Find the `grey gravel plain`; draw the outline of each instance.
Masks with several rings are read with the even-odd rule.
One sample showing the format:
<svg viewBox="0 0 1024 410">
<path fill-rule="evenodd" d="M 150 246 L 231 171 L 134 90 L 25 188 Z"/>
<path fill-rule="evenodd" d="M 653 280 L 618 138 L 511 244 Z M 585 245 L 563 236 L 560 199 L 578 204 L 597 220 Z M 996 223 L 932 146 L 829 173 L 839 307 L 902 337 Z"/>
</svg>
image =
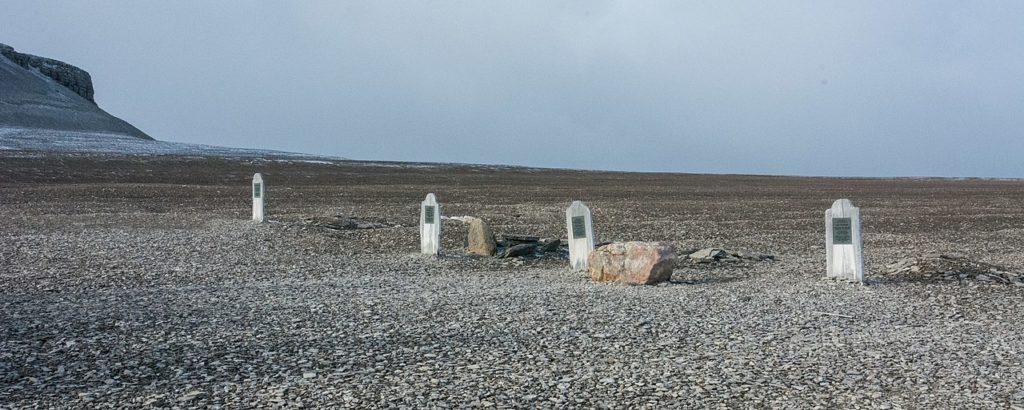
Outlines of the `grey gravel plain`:
<svg viewBox="0 0 1024 410">
<path fill-rule="evenodd" d="M 0 408 L 478 408 L 1024 408 L 1024 286 L 965 280 L 953 282 L 877 274 L 892 262 L 946 251 L 1009 268 L 1024 268 L 1024 181 L 888 180 L 616 173 L 459 166 L 410 166 L 327 161 L 318 163 L 149 156 L 6 155 L 0 167 Z M 448 216 L 472 215 L 485 219 L 496 233 L 564 237 L 564 208 L 575 198 L 590 204 L 599 241 L 652 240 L 673 242 L 681 249 L 716 247 L 772 254 L 776 261 L 678 265 L 670 283 L 645 287 L 590 282 L 583 273 L 569 272 L 565 257 L 497 259 L 470 255 L 461 250 L 466 227 L 446 220 L 444 256 L 418 256 L 417 207 L 425 192 L 436 192 Z M 824 210 L 840 196 L 863 208 L 868 286 L 824 280 Z M 250 220 L 249 178 L 255 170 L 266 177 L 269 224 L 255 225 Z M 337 215 L 373 222 L 379 229 L 335 230 L 302 223 L 307 218 Z"/>
</svg>

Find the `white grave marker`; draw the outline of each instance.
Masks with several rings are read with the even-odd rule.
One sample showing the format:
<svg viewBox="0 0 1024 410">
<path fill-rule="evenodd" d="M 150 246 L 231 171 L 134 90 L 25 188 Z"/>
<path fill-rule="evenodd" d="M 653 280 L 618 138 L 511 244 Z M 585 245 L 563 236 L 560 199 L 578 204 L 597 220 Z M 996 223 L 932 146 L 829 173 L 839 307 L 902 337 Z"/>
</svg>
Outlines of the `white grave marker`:
<svg viewBox="0 0 1024 410">
<path fill-rule="evenodd" d="M 595 243 L 592 222 L 591 213 L 588 207 L 579 201 L 574 201 L 566 211 L 566 219 L 568 234 L 570 263 L 573 270 L 579 271 L 587 269 L 587 258 L 594 248 Z"/>
<path fill-rule="evenodd" d="M 847 199 L 840 199 L 835 201 L 830 209 L 826 211 L 826 242 L 827 276 L 863 283 L 864 273 L 861 223 L 860 210 Z"/>
<path fill-rule="evenodd" d="M 434 193 L 429 193 L 421 204 L 420 223 L 421 249 L 421 253 L 426 254 L 437 255 L 440 250 L 441 224 L 441 207 L 437 202 Z"/>
<path fill-rule="evenodd" d="M 253 213 L 253 220 L 258 223 L 262 223 L 264 219 L 265 184 L 260 173 L 256 173 L 253 178 L 252 183 Z"/>
</svg>

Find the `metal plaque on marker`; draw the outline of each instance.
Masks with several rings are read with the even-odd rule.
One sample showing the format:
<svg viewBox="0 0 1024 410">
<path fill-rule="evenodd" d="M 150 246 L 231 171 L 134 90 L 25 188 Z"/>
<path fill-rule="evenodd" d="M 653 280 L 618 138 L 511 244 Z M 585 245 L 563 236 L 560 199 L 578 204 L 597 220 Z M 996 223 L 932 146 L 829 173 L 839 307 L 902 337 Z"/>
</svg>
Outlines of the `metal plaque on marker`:
<svg viewBox="0 0 1024 410">
<path fill-rule="evenodd" d="M 852 244 L 852 218 L 848 217 L 841 218 L 832 218 L 833 240 L 833 245 L 848 245 Z"/>
<path fill-rule="evenodd" d="M 585 221 L 585 216 L 575 216 L 571 218 L 572 229 L 572 233 L 573 239 L 579 239 L 587 237 Z"/>
<path fill-rule="evenodd" d="M 435 224 L 435 206 L 424 206 L 424 224 Z"/>
<path fill-rule="evenodd" d="M 261 198 L 262 187 L 262 183 L 254 183 L 253 186 L 253 199 L 257 199 Z"/>
</svg>

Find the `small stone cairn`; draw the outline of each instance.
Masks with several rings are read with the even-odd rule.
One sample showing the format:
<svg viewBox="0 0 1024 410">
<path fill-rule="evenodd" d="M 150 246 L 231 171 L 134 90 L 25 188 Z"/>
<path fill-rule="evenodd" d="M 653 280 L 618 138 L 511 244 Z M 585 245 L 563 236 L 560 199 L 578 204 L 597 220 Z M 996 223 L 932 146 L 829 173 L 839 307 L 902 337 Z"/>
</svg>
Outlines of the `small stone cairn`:
<svg viewBox="0 0 1024 410">
<path fill-rule="evenodd" d="M 970 281 L 1009 285 L 1024 286 L 1024 274 L 1012 271 L 1000 266 L 973 260 L 962 255 L 950 254 L 932 254 L 921 257 L 907 258 L 887 266 L 887 276 L 898 276 L 911 279 L 966 282 Z"/>
<path fill-rule="evenodd" d="M 686 261 L 693 264 L 735 263 L 748 262 L 775 261 L 775 257 L 772 255 L 758 253 L 754 252 L 736 251 L 718 248 L 705 248 L 698 250 L 691 249 L 682 253 L 687 255 Z"/>
</svg>

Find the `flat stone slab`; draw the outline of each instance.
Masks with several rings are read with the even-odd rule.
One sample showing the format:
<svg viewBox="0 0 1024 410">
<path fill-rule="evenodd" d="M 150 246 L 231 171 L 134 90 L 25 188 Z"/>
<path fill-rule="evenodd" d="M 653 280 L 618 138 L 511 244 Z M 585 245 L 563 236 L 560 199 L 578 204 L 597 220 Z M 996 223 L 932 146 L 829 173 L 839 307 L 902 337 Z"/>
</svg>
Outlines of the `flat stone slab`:
<svg viewBox="0 0 1024 410">
<path fill-rule="evenodd" d="M 501 258 L 505 258 L 527 256 L 533 256 L 537 249 L 539 245 L 535 243 L 525 243 L 512 246 L 504 250 L 499 256 Z"/>
<path fill-rule="evenodd" d="M 503 234 L 502 237 L 503 241 L 526 243 L 534 243 L 540 241 L 540 237 L 532 235 L 518 234 Z"/>
</svg>

